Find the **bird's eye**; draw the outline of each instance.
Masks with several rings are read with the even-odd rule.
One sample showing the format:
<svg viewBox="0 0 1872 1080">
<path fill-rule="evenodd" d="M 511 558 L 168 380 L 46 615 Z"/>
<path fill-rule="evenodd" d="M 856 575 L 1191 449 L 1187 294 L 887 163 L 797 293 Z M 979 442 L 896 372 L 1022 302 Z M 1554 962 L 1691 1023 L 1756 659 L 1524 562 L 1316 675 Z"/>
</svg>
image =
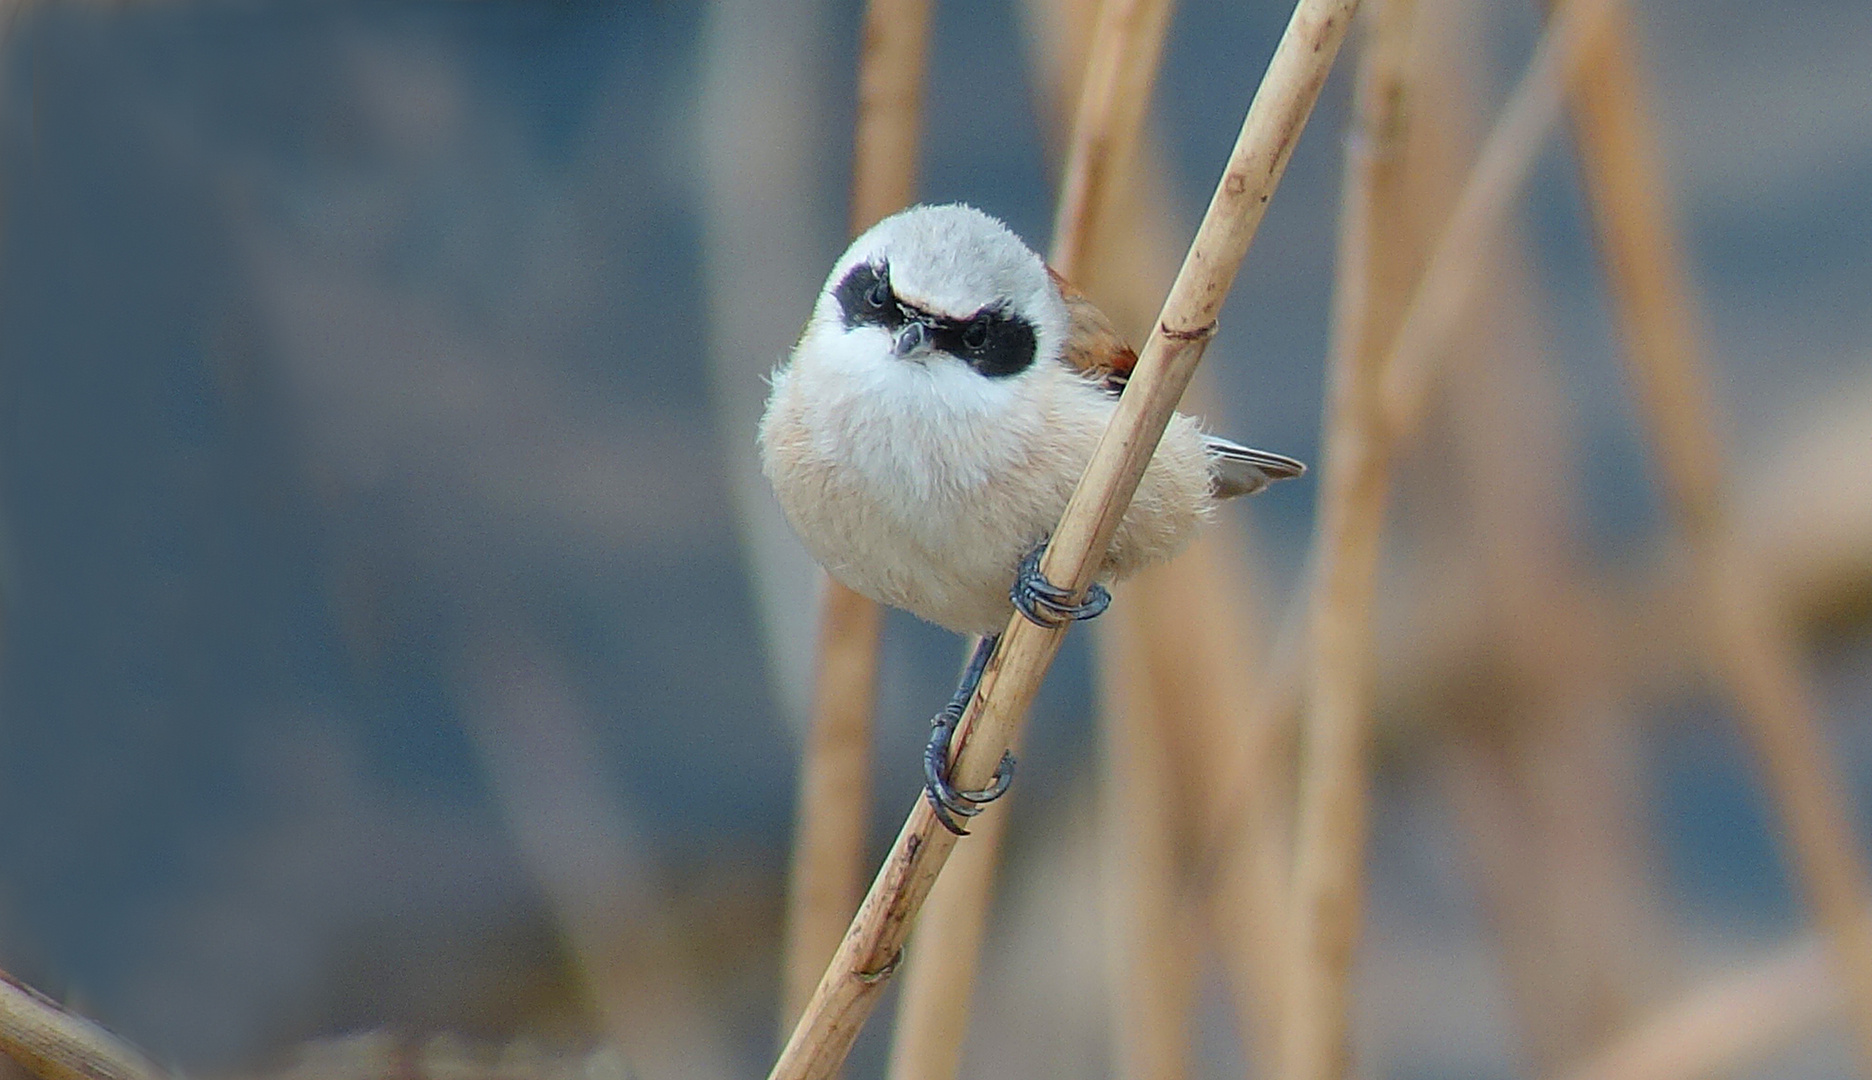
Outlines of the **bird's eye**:
<svg viewBox="0 0 1872 1080">
<path fill-rule="evenodd" d="M 967 324 L 962 333 L 961 340 L 964 347 L 970 350 L 978 350 L 986 345 L 988 337 L 988 324 L 986 319 L 976 319 Z"/>
<path fill-rule="evenodd" d="M 879 276 L 866 294 L 865 300 L 872 309 L 884 309 L 891 297 L 891 291 L 888 278 Z"/>
</svg>

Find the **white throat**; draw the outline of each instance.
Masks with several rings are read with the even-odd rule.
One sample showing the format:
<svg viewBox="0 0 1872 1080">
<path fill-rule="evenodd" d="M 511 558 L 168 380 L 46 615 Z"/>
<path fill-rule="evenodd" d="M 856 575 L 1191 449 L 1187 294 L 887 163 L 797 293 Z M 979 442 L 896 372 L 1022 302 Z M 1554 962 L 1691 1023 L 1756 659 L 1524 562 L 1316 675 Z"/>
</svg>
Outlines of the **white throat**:
<svg viewBox="0 0 1872 1080">
<path fill-rule="evenodd" d="M 814 327 L 797 352 L 789 378 L 800 381 L 798 401 L 816 416 L 807 426 L 814 434 L 816 454 L 857 471 L 872 489 L 913 506 L 963 497 L 1023 462 L 1033 441 L 1044 437 L 1045 395 L 1036 393 L 1034 370 L 999 380 L 984 377 L 953 357 L 938 352 L 906 359 L 891 354 L 891 338 L 879 329 L 820 323 Z"/>
</svg>

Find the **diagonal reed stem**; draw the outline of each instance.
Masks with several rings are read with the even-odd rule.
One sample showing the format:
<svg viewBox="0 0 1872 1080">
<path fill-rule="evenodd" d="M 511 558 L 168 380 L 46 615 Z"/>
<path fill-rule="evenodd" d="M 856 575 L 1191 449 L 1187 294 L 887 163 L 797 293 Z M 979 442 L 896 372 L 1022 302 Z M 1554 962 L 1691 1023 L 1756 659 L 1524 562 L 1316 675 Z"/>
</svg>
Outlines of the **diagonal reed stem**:
<svg viewBox="0 0 1872 1080">
<path fill-rule="evenodd" d="M 826 577 L 823 584 L 814 689 L 801 773 L 788 895 L 781 1018 L 783 1036 L 804 1009 L 860 898 L 870 807 L 871 720 L 874 709 L 881 608 L 872 601 Z M 869 0 L 864 21 L 859 66 L 850 227 L 854 236 L 912 201 L 915 189 L 919 122 L 929 20 L 929 0 Z"/>
<path fill-rule="evenodd" d="M 69 1012 L 31 988 L 0 971 L 0 1051 L 44 1080 L 166 1080 L 167 1074 L 150 1062 L 142 1053 L 94 1023 Z"/>
<path fill-rule="evenodd" d="M 1219 310 L 1322 87 L 1357 5 L 1356 0 L 1300 0 L 1249 109 L 1222 179 L 1115 414 L 1059 524 L 1041 567 L 1048 578 L 1080 594 L 1091 583 L 1120 520 L 1214 330 Z M 770 1080 L 826 1078 L 842 1063 L 895 963 L 919 908 L 955 843 L 920 796 L 807 1009 L 770 1073 Z M 1015 616 L 960 726 L 952 770 L 959 787 L 985 785 L 1013 737 L 1064 637 L 1064 629 L 1039 627 Z"/>
<path fill-rule="evenodd" d="M 1291 897 L 1290 946 L 1276 1074 L 1284 1080 L 1336 1080 L 1348 1071 L 1348 987 L 1355 944 L 1362 920 L 1365 840 L 1368 827 L 1372 599 L 1389 492 L 1392 437 L 1384 421 L 1382 387 L 1387 352 L 1418 269 L 1418 253 L 1407 232 L 1391 227 L 1412 220 L 1404 136 L 1412 95 L 1409 47 L 1414 12 L 1412 0 L 1375 0 L 1369 8 L 1356 93 L 1354 132 L 1348 142 L 1325 415 L 1313 589 L 1309 598 L 1310 648 L 1303 723 Z"/>
</svg>

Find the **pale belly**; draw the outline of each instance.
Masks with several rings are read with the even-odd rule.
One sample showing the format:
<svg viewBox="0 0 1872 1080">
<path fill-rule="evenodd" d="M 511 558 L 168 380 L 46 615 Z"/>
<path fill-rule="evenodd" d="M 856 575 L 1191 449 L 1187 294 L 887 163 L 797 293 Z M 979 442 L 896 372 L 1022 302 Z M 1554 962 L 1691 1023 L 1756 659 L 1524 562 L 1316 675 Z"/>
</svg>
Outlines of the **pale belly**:
<svg viewBox="0 0 1872 1080">
<path fill-rule="evenodd" d="M 959 432 L 940 440 L 883 437 L 866 442 L 873 432 L 841 430 L 828 439 L 824 418 L 780 396 L 763 427 L 764 466 L 788 519 L 816 559 L 839 581 L 875 601 L 900 608 L 959 633 L 993 633 L 1003 629 L 1013 610 L 1009 595 L 1019 563 L 1055 526 L 1103 428 L 1101 423 L 1053 421 L 1010 441 L 1005 431 Z M 1099 576 L 1108 580 L 1167 557 L 1185 542 L 1209 509 L 1207 460 L 1196 425 L 1179 416 L 1145 478 Z"/>
</svg>

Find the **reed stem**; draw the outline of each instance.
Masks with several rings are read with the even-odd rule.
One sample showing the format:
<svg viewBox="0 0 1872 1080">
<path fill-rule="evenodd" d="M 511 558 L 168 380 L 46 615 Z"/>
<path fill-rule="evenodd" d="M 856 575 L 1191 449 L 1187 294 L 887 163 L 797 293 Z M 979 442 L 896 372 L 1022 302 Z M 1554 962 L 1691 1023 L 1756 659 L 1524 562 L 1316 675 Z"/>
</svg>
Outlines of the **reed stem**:
<svg viewBox="0 0 1872 1080">
<path fill-rule="evenodd" d="M 0 1051 L 44 1080 L 167 1080 L 167 1074 L 149 1061 L 142 1053 L 94 1023 L 69 1012 L 31 988 L 0 971 Z"/>
<path fill-rule="evenodd" d="M 1284 989 L 1277 1075 L 1284 1080 L 1337 1080 L 1348 1071 L 1348 988 L 1353 955 L 1362 922 L 1365 842 L 1368 829 L 1372 600 L 1389 492 L 1391 433 L 1384 421 L 1382 387 L 1388 345 L 1402 317 L 1418 263 L 1414 246 L 1391 226 L 1411 219 L 1403 136 L 1410 113 L 1409 43 L 1413 16 L 1412 0 L 1375 0 L 1369 11 L 1356 95 L 1355 130 L 1348 144 L 1326 404 L 1317 532 L 1314 543 L 1317 571 L 1309 599 L 1310 649 L 1302 732 L 1291 902 L 1289 965 Z"/>
</svg>

